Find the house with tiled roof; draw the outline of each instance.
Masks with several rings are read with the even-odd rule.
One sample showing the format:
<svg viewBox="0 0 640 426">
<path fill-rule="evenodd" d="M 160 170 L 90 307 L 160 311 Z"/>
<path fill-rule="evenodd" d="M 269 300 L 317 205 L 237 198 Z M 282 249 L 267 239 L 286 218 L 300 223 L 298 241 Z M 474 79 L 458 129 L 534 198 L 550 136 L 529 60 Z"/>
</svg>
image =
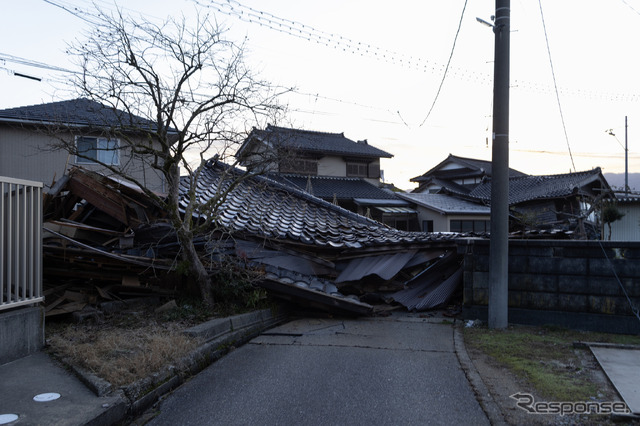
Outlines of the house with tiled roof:
<svg viewBox="0 0 640 426">
<path fill-rule="evenodd" d="M 150 143 L 149 136 L 156 130 L 154 122 L 124 111 L 119 110 L 88 99 L 79 98 L 70 100 L 5 109 L 0 111 L 0 175 L 20 179 L 43 182 L 47 186 L 60 177 L 72 166 L 80 166 L 89 170 L 101 172 L 108 175 L 113 173 L 96 163 L 98 161 L 124 171 L 151 190 L 163 192 L 166 186 L 162 175 L 149 167 L 145 167 L 145 159 L 139 154 L 134 153 L 132 147 Z M 60 147 L 63 143 L 74 147 L 78 155 L 72 155 Z"/>
<path fill-rule="evenodd" d="M 447 232 L 484 233 L 490 231 L 490 206 L 445 194 L 419 193 L 404 193 L 398 195 L 402 198 L 415 204 L 418 215 L 418 219 L 424 232 Z"/>
<path fill-rule="evenodd" d="M 560 229 L 573 232 L 582 238 L 586 236 L 594 237 L 600 234 L 596 209 L 602 199 L 611 195 L 611 190 L 600 169 L 596 168 L 588 171 L 550 175 L 531 176 L 514 169 L 509 169 L 509 203 L 511 216 L 510 229 L 514 231 L 525 229 Z M 491 162 L 451 155 L 424 174 L 411 179 L 419 185 L 412 193 L 403 195 L 404 199 L 414 201 L 423 231 L 447 232 L 489 232 L 492 169 Z"/>
<path fill-rule="evenodd" d="M 469 192 L 486 178 L 492 177 L 492 166 L 491 161 L 480 160 L 476 159 L 461 157 L 450 154 L 447 158 L 423 174 L 413 178 L 409 181 L 418 183 L 418 187 L 411 192 L 418 193 L 436 193 L 440 192 L 444 189 L 456 193 L 465 194 Z M 509 177 L 527 176 L 526 174 L 514 169 L 509 169 Z"/>
<path fill-rule="evenodd" d="M 333 133 L 286 128 L 269 125 L 264 129 L 253 129 L 236 154 L 241 164 L 248 169 L 266 172 L 272 179 L 305 191 L 312 195 L 334 203 L 353 212 L 373 218 L 397 229 L 410 230 L 418 230 L 417 215 L 410 203 L 398 197 L 382 184 L 381 158 L 391 158 L 392 154 L 369 144 L 367 140 L 355 141 L 346 137 L 343 133 Z M 265 152 L 277 152 L 278 156 L 271 156 L 272 161 L 263 161 Z"/>
<path fill-rule="evenodd" d="M 613 192 L 603 175 L 599 167 L 588 171 L 549 175 L 531 176 L 518 176 L 509 178 L 509 190 L 508 201 L 514 224 L 519 222 L 528 227 L 545 228 L 560 227 L 575 231 L 580 234 L 589 233 L 594 236 L 600 233 L 600 226 L 597 222 L 596 212 L 601 201 L 610 198 L 614 198 Z M 491 181 L 489 178 L 469 192 L 468 198 L 487 205 L 491 204 Z M 589 226 L 590 230 L 584 229 L 585 225 Z"/>
</svg>

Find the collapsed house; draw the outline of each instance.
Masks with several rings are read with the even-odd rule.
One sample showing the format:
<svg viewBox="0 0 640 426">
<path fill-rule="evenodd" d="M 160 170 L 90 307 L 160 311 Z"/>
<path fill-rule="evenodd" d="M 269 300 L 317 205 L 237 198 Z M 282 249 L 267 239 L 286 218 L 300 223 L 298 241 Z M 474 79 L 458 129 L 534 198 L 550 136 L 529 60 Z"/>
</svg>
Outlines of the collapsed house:
<svg viewBox="0 0 640 426">
<path fill-rule="evenodd" d="M 373 300 L 395 301 L 412 310 L 424 310 L 445 304 L 461 283 L 462 275 L 455 240 L 459 235 L 400 231 L 349 211 L 294 188 L 261 176 L 238 180 L 238 171 L 211 159 L 200 171 L 196 192 L 199 202 L 206 203 L 216 194 L 225 193 L 224 199 L 214 213 L 215 225 L 211 233 L 197 237 L 196 245 L 204 258 L 238 262 L 259 272 L 257 284 L 278 296 L 300 305 L 355 314 L 371 314 Z M 52 188 L 45 200 L 44 276 L 63 277 L 62 284 L 45 290 L 55 295 L 56 306 L 46 308 L 48 313 L 76 309 L 93 301 L 68 291 L 71 280 L 80 280 L 99 289 L 98 296 L 112 299 L 168 289 L 160 284 L 176 266 L 180 246 L 161 210 L 138 190 L 93 172 L 75 168 Z M 186 183 L 180 205 L 186 208 Z"/>
</svg>

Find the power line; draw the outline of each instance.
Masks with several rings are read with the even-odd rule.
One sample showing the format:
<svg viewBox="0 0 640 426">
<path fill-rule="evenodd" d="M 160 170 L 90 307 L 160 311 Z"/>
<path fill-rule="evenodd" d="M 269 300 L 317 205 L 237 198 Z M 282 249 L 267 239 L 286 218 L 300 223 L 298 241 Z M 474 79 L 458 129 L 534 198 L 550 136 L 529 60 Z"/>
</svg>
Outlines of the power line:
<svg viewBox="0 0 640 426">
<path fill-rule="evenodd" d="M 0 53 L 0 61 L 4 61 L 37 68 L 44 69 L 61 72 L 71 73 L 75 73 L 77 72 L 68 69 L 56 66 L 50 65 L 45 63 L 23 58 L 8 54 L 4 53 Z"/>
<path fill-rule="evenodd" d="M 431 114 L 436 103 L 438 99 L 445 80 L 447 75 L 448 70 L 453 56 L 456 44 L 461 27 L 463 20 L 464 15 L 467 5 L 467 0 L 465 0 L 458 26 L 454 39 L 449 58 L 447 63 L 439 86 L 436 95 L 430 108 L 426 116 L 420 125 L 422 127 Z"/>
<path fill-rule="evenodd" d="M 236 0 L 192 0 L 197 4 L 206 8 L 211 8 L 219 12 L 246 22 L 284 34 L 348 53 L 369 57 L 379 61 L 420 71 L 439 74 L 445 72 L 448 66 L 436 62 L 378 47 L 366 42 L 360 42 L 338 34 L 326 32 L 300 22 L 280 17 L 274 14 L 249 7 L 242 4 Z M 621 102 L 640 102 L 640 93 L 632 93 L 628 91 L 622 93 L 604 92 L 591 90 L 551 87 L 543 84 L 521 80 L 514 80 L 514 87 L 538 93 L 549 94 L 557 92 L 583 98 Z M 481 73 L 456 67 L 448 67 L 447 76 L 479 84 L 490 86 L 493 82 L 493 77 L 487 73 Z"/>
<path fill-rule="evenodd" d="M 637 14 L 640 15 L 640 12 L 629 4 L 626 0 L 621 0 L 621 1 Z"/>
<path fill-rule="evenodd" d="M 559 95 L 557 85 L 553 63 L 551 55 L 549 43 L 541 0 L 539 0 L 539 4 L 543 28 L 544 31 L 547 49 L 553 79 L 557 102 L 560 114 L 562 124 L 566 141 L 567 146 L 574 172 L 577 171 L 575 165 L 570 145 L 565 122 L 563 114 Z"/>
</svg>

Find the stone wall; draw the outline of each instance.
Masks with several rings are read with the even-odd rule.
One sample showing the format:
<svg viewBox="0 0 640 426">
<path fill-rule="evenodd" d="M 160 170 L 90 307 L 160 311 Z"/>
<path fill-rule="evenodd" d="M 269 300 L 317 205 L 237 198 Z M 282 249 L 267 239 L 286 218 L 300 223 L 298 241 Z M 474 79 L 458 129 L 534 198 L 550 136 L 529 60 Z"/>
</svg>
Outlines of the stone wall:
<svg viewBox="0 0 640 426">
<path fill-rule="evenodd" d="M 620 284 L 624 287 L 635 308 L 640 308 L 640 242 L 581 241 L 567 240 L 510 240 L 509 245 L 509 322 L 525 324 L 549 324 L 578 329 L 634 334 L 640 333 L 640 320 L 634 315 Z M 489 295 L 489 239 L 460 239 L 458 243 L 458 252 L 464 256 L 464 284 L 463 313 L 465 318 L 486 320 Z"/>
</svg>

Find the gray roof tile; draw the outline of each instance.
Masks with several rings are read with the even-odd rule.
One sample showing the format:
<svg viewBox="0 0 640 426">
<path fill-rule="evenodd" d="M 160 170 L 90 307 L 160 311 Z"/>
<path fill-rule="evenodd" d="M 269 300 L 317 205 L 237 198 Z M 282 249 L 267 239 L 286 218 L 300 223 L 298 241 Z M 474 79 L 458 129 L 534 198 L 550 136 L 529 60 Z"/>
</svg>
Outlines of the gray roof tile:
<svg viewBox="0 0 640 426">
<path fill-rule="evenodd" d="M 456 197 L 443 194 L 415 193 L 408 193 L 404 194 L 398 194 L 400 197 L 413 202 L 419 205 L 447 214 L 490 214 L 490 208 L 484 205 L 464 200 Z"/>
<path fill-rule="evenodd" d="M 75 127 L 122 128 L 131 127 L 135 129 L 155 129 L 155 123 L 138 116 L 121 111 L 84 98 L 79 98 L 71 100 L 12 108 L 0 110 L 0 122 L 12 122 L 42 124 L 48 125 L 53 124 Z"/>
<path fill-rule="evenodd" d="M 250 134 L 240 150 L 251 141 L 255 139 L 265 142 L 272 146 L 278 146 L 303 152 L 349 156 L 377 158 L 390 158 L 394 155 L 370 145 L 365 141 L 356 142 L 345 137 L 343 133 L 331 133 L 285 128 L 268 125 L 265 130 L 254 129 Z"/>
<path fill-rule="evenodd" d="M 301 190 L 306 190 L 309 182 L 311 183 L 312 195 L 325 199 L 332 198 L 336 195 L 337 200 L 359 198 L 389 200 L 398 199 L 392 193 L 379 188 L 361 178 L 345 177 L 306 176 L 287 174 L 274 174 L 268 176 L 272 179 L 287 185 L 292 185 Z"/>
<path fill-rule="evenodd" d="M 608 188 L 606 181 L 602 175 L 599 167 L 592 170 L 572 173 L 551 175 L 517 177 L 509 179 L 509 205 L 512 205 L 533 200 L 559 198 L 569 196 L 575 193 L 583 187 L 597 181 L 601 180 L 606 188 Z M 491 181 L 487 180 L 472 190 L 469 196 L 487 202 L 491 200 Z"/>
<path fill-rule="evenodd" d="M 327 248 L 351 249 L 376 246 L 401 245 L 430 242 L 457 237 L 456 235 L 447 235 L 400 231 L 346 210 L 289 186 L 285 186 L 267 178 L 259 176 L 254 176 L 239 183 L 228 195 L 218 210 L 218 222 L 233 232 L 251 234 L 255 237 L 286 240 L 290 242 Z M 201 202 L 207 202 L 219 189 L 223 190 L 231 185 L 232 179 L 222 177 L 230 171 L 226 165 L 211 160 L 201 169 L 200 182 L 196 194 Z M 184 180 L 180 190 L 184 198 L 187 188 Z M 180 204 L 183 209 L 186 205 L 186 201 L 182 198 Z M 242 173 L 240 170 L 231 173 Z"/>
</svg>

